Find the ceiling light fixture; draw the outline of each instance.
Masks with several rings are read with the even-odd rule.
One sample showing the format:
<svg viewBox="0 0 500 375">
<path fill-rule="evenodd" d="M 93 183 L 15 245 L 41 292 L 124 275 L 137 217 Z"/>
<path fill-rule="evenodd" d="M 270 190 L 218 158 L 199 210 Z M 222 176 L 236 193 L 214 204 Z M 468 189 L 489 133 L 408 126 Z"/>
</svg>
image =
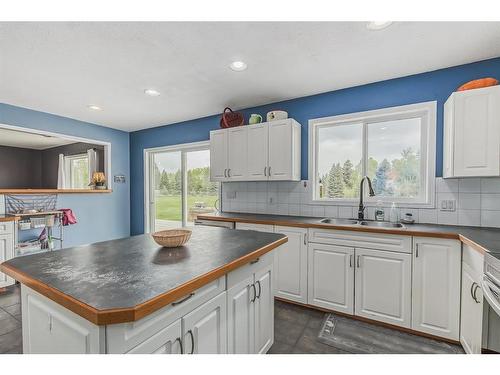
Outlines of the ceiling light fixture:
<svg viewBox="0 0 500 375">
<path fill-rule="evenodd" d="M 144 92 L 146 95 L 154 97 L 160 96 L 160 92 L 154 89 L 145 89 Z"/>
<path fill-rule="evenodd" d="M 367 29 L 376 31 L 377 30 L 381 30 L 386 28 L 392 24 L 392 21 L 371 21 L 373 22 L 368 22 L 366 26 L 367 28 Z"/>
<path fill-rule="evenodd" d="M 88 105 L 88 108 L 93 111 L 100 111 L 103 109 L 99 106 L 95 105 Z"/>
<path fill-rule="evenodd" d="M 234 61 L 230 64 L 230 68 L 234 71 L 243 71 L 247 69 L 247 65 L 245 62 L 241 61 Z"/>
</svg>

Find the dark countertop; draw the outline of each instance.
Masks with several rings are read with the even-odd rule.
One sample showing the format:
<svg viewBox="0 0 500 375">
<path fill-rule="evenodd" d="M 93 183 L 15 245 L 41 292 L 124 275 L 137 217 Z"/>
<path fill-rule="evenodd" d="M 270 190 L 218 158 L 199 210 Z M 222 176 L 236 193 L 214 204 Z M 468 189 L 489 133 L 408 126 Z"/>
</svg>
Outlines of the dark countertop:
<svg viewBox="0 0 500 375">
<path fill-rule="evenodd" d="M 330 229 L 348 230 L 396 234 L 458 239 L 474 247 L 479 250 L 494 253 L 496 257 L 500 257 L 500 228 L 493 228 L 460 226 L 429 224 L 405 224 L 405 229 L 390 229 L 358 226 L 337 226 L 320 223 L 321 218 L 315 217 L 286 216 L 282 215 L 253 214 L 237 213 L 217 213 L 219 214 L 198 215 L 198 219 L 203 219 L 227 221 L 245 222 L 291 226 L 312 227 Z"/>
<path fill-rule="evenodd" d="M 50 298 L 55 300 L 50 292 L 54 290 L 59 297 L 68 297 L 78 305 L 82 305 L 95 315 L 101 314 L 101 319 L 85 317 L 97 324 L 113 323 L 118 322 L 109 318 L 116 309 L 130 309 L 135 311 L 126 318 L 117 318 L 119 322 L 137 320 L 139 308 L 147 309 L 148 313 L 153 312 L 147 302 L 155 300 L 155 310 L 172 302 L 234 269 L 260 256 L 287 241 L 287 237 L 281 234 L 231 230 L 222 228 L 194 227 L 190 241 L 185 246 L 171 249 L 163 248 L 156 244 L 149 234 L 108 241 L 46 253 L 15 258 L 6 262 L 1 265 L 2 271 Z M 57 300 L 60 304 L 83 316 L 76 307 L 72 308 Z M 163 299 L 163 303 L 157 304 L 160 295 Z M 103 317 L 106 310 L 109 314 L 107 318 Z"/>
</svg>

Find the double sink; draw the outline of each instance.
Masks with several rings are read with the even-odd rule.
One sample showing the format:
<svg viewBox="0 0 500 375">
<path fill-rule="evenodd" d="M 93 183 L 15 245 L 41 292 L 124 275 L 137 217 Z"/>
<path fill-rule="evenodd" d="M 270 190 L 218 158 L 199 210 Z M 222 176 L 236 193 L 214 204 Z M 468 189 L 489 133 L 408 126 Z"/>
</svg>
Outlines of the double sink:
<svg viewBox="0 0 500 375">
<path fill-rule="evenodd" d="M 327 218 L 320 220 L 321 223 L 339 226 L 357 226 L 359 225 L 369 227 L 373 227 L 395 229 L 405 229 L 404 225 L 400 223 L 395 223 L 380 221 L 363 220 L 351 219 L 342 219 Z"/>
</svg>

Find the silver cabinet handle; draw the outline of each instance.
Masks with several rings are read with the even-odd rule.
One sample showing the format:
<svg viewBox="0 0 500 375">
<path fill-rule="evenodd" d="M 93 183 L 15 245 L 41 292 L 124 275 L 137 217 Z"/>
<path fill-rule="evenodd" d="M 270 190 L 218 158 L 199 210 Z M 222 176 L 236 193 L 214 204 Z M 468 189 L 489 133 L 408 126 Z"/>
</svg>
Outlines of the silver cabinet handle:
<svg viewBox="0 0 500 375">
<path fill-rule="evenodd" d="M 253 289 L 254 295 L 254 296 L 251 300 L 252 303 L 255 302 L 255 301 L 257 297 L 256 289 L 255 284 L 255 283 L 251 285 Z"/>
<path fill-rule="evenodd" d="M 194 353 L 195 345 L 194 340 L 194 336 L 192 330 L 189 330 L 188 333 L 190 335 L 191 341 L 191 350 L 189 354 L 193 354 Z"/>
<path fill-rule="evenodd" d="M 271 176 L 271 166 L 269 166 L 268 169 L 268 176 Z"/>
<path fill-rule="evenodd" d="M 357 258 L 357 268 L 360 268 L 360 255 L 358 255 Z"/>
<path fill-rule="evenodd" d="M 477 299 L 476 292 L 477 294 L 477 289 L 481 288 L 480 287 L 477 283 L 474 282 L 472 285 L 471 289 L 472 297 L 476 303 L 480 303 L 481 302 Z M 475 283 L 475 287 L 473 291 L 472 290 L 472 289 L 474 286 Z"/>
<path fill-rule="evenodd" d="M 231 177 L 230 172 L 231 169 L 228 169 L 227 171 L 228 177 Z"/>
<path fill-rule="evenodd" d="M 180 354 L 184 354 L 182 341 L 180 337 L 179 337 L 174 341 L 174 345 L 178 340 L 180 347 Z"/>
<path fill-rule="evenodd" d="M 227 177 L 226 173 L 227 169 L 224 169 L 224 177 Z"/>
<path fill-rule="evenodd" d="M 186 301 L 188 300 L 196 294 L 193 292 L 191 293 L 186 297 L 178 301 L 172 303 L 172 306 L 175 306 L 181 304 Z"/>
<path fill-rule="evenodd" d="M 261 288 L 261 284 L 259 280 L 257 280 L 257 284 L 259 288 L 259 290 L 258 294 L 256 298 L 259 299 L 260 299 L 261 295 L 261 290 L 262 292 Z"/>
<path fill-rule="evenodd" d="M 419 251 L 418 253 L 419 247 L 417 242 L 415 245 L 415 256 L 417 259 L 419 255 Z"/>
<path fill-rule="evenodd" d="M 352 268 L 352 255 L 349 255 L 349 267 Z"/>
<path fill-rule="evenodd" d="M 304 245 L 307 245 L 307 233 L 305 233 L 304 236 Z"/>
<path fill-rule="evenodd" d="M 264 176 L 268 176 L 266 174 L 267 167 L 264 167 Z"/>
</svg>

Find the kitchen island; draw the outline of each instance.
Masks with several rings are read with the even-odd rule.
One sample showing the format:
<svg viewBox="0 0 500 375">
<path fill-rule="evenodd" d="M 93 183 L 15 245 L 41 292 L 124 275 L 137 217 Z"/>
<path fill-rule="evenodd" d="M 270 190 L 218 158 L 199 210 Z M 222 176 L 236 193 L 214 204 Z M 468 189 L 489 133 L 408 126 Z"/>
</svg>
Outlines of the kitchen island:
<svg viewBox="0 0 500 375">
<path fill-rule="evenodd" d="M 281 234 L 198 227 L 193 229 L 190 241 L 183 247 L 169 249 L 158 246 L 149 234 L 76 247 L 59 251 L 16 258 L 2 264 L 1 270 L 21 283 L 23 334 L 23 353 L 255 353 L 266 352 L 273 343 L 273 250 L 287 241 L 287 237 Z"/>
</svg>

